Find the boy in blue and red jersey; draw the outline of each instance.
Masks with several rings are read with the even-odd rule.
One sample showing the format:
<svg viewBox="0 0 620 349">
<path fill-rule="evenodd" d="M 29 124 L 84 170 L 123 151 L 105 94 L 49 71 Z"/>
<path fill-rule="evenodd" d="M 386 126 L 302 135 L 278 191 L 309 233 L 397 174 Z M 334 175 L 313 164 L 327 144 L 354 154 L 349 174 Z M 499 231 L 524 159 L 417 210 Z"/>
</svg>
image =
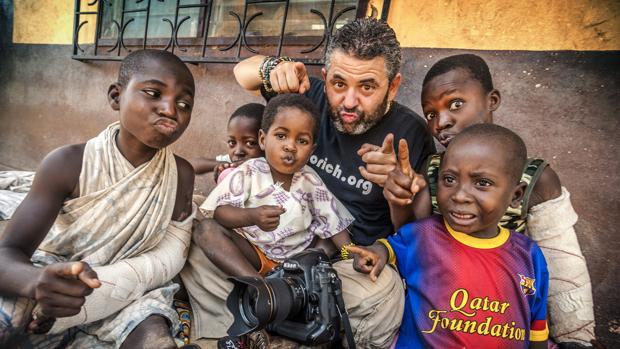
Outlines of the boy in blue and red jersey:
<svg viewBox="0 0 620 349">
<path fill-rule="evenodd" d="M 470 127 L 454 138 L 444 156 L 440 169 L 437 198 L 441 214 L 403 226 L 396 234 L 379 243 L 384 247 L 379 256 L 363 253 L 357 264 L 358 269 L 381 269 L 387 260 L 396 261 L 407 286 L 405 311 L 396 348 L 546 348 L 548 334 L 546 317 L 547 309 L 548 272 L 542 252 L 534 242 L 524 235 L 499 226 L 499 221 L 508 207 L 518 205 L 524 193 L 525 183 L 519 180 L 528 155 L 523 141 L 513 132 L 500 126 L 489 124 L 478 124 Z M 402 145 L 399 154 L 406 148 Z M 352 246 L 352 252 L 359 252 Z"/>
</svg>

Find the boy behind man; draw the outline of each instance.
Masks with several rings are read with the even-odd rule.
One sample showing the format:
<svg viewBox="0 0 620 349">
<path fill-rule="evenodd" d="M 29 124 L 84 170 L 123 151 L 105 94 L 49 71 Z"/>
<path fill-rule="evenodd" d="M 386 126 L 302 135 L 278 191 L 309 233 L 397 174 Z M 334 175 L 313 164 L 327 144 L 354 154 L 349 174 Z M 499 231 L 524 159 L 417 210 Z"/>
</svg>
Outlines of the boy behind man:
<svg viewBox="0 0 620 349">
<path fill-rule="evenodd" d="M 31 190 L 16 212 L 0 241 L 0 346 L 55 347 L 60 343 L 76 348 L 136 348 L 140 347 L 175 348 L 170 331 L 177 330 L 178 316 L 171 307 L 172 296 L 179 287 L 169 281 L 182 269 L 191 237 L 193 170 L 188 162 L 174 155 L 168 146 L 179 138 L 189 124 L 194 96 L 194 82 L 191 72 L 176 56 L 165 51 L 144 50 L 131 53 L 121 63 L 118 81 L 109 87 L 108 99 L 112 109 L 119 111 L 120 120 L 86 143 L 62 147 L 49 154 L 40 165 Z M 44 333 L 50 328 L 41 328 L 41 319 L 55 319 L 49 335 L 24 335 L 24 331 Z"/>
<path fill-rule="evenodd" d="M 482 124 L 469 127 L 453 139 L 443 159 L 439 175 L 437 199 L 441 216 L 437 215 L 406 225 L 387 240 L 394 251 L 384 250 L 383 261 L 395 254 L 400 271 L 407 283 L 405 312 L 396 348 L 527 348 L 547 348 L 546 306 L 548 275 L 543 254 L 533 241 L 523 235 L 499 226 L 500 219 L 508 207 L 515 207 L 520 204 L 526 185 L 519 179 L 526 160 L 526 148 L 522 140 L 510 130 L 491 124 Z"/>
</svg>

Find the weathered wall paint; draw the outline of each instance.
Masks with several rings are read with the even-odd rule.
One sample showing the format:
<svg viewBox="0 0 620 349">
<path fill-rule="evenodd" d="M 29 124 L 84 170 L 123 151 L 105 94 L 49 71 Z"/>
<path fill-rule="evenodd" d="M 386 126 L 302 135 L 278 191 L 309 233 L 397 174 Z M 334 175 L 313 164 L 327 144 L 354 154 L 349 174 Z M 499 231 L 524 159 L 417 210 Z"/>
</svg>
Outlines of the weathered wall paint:
<svg viewBox="0 0 620 349">
<path fill-rule="evenodd" d="M 553 0 L 549 1 L 529 0 L 520 1 L 486 0 L 392 0 L 388 20 L 396 32 L 403 47 L 454 48 L 497 50 L 620 50 L 620 2 L 615 0 Z M 50 44 L 68 44 L 72 42 L 73 0 L 14 0 L 15 18 L 13 32 L 13 43 Z M 94 16 L 84 27 L 80 32 L 80 41 L 85 43 L 92 41 L 95 25 Z M 371 0 L 370 4 L 381 10 L 384 0 Z M 97 6 L 88 7 L 84 3 L 83 10 L 95 11 Z"/>
<path fill-rule="evenodd" d="M 493 50 L 620 50 L 620 0 L 554 0 L 544 1 L 536 0 L 510 1 L 500 0 L 391 0 L 388 21 L 397 33 L 399 40 L 404 47 L 454 48 Z"/>
<path fill-rule="evenodd" d="M 74 4 L 74 0 L 14 0 L 13 42 L 27 44 L 72 44 L 73 36 Z M 94 39 L 94 34 L 96 27 L 96 16 L 89 15 L 82 17 L 80 21 L 89 20 L 80 31 L 80 43 L 91 43 Z M 82 11 L 97 11 L 97 5 L 88 6 L 88 1 L 82 1 Z"/>
</svg>

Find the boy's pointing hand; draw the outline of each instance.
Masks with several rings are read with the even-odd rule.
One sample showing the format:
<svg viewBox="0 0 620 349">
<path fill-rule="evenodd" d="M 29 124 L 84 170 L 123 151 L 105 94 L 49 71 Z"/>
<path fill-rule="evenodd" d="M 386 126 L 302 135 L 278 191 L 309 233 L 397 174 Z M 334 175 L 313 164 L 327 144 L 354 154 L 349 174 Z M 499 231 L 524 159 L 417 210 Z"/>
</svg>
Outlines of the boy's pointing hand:
<svg viewBox="0 0 620 349">
<path fill-rule="evenodd" d="M 37 302 L 38 315 L 49 317 L 66 317 L 75 315 L 79 313 L 87 295 L 91 294 L 94 288 L 100 287 L 101 283 L 97 277 L 96 273 L 86 262 L 69 262 L 49 265 L 43 268 L 34 286 L 34 298 Z"/>
<path fill-rule="evenodd" d="M 409 159 L 409 152 L 407 142 L 403 139 L 399 140 L 397 165 L 394 170 L 388 173 L 384 188 L 384 196 L 389 203 L 399 206 L 405 206 L 412 203 L 412 199 L 418 192 L 426 187 L 426 181 L 422 175 L 416 173 L 411 166 Z"/>
</svg>

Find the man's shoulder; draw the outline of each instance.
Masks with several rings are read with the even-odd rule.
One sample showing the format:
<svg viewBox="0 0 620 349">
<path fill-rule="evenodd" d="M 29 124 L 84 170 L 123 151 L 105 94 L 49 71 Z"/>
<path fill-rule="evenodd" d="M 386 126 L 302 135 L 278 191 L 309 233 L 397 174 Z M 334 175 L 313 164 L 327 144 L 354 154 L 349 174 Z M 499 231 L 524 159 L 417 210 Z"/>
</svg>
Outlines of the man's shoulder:
<svg viewBox="0 0 620 349">
<path fill-rule="evenodd" d="M 324 182 L 318 173 L 318 172 L 313 169 L 310 165 L 306 164 L 300 171 L 300 172 L 304 179 L 304 181 L 308 180 L 312 186 L 325 186 Z"/>
<path fill-rule="evenodd" d="M 324 101 L 325 93 L 325 88 L 324 90 L 325 83 L 323 80 L 315 77 L 309 77 L 310 83 L 310 89 L 304 95 L 309 98 L 315 102 L 319 104 Z"/>
<path fill-rule="evenodd" d="M 393 102 L 392 108 L 394 108 L 392 118 L 396 120 L 398 124 L 402 124 L 403 126 L 408 127 L 422 128 L 426 129 L 427 125 L 425 120 L 417 113 L 408 107 L 404 105 L 397 102 Z"/>
</svg>

